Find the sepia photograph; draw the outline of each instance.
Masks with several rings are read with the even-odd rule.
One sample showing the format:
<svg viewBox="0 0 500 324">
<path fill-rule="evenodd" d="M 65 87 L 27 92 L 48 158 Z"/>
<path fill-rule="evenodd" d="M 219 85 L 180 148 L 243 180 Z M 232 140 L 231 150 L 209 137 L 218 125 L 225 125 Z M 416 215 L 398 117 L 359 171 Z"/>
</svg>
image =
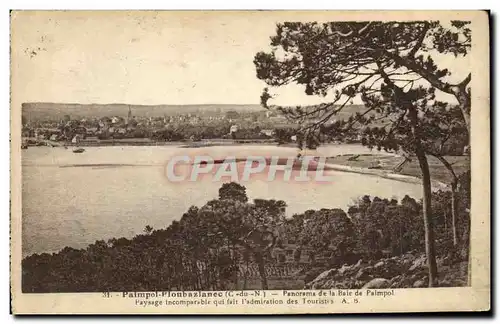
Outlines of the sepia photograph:
<svg viewBox="0 0 500 324">
<path fill-rule="evenodd" d="M 406 311 L 489 310 L 490 271 L 489 142 L 489 19 L 487 11 L 400 12 L 184 11 L 26 11 L 11 11 L 11 189 L 11 290 L 15 313 L 102 313 L 106 312 L 207 313 L 309 313 Z M 403 301 L 408 298 L 420 301 L 405 309 Z"/>
</svg>

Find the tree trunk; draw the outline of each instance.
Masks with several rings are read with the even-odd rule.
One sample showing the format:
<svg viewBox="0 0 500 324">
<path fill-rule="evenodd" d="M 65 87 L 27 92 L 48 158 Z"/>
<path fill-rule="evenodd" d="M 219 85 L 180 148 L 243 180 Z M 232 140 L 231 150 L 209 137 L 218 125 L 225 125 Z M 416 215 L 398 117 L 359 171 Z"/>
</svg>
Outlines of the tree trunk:
<svg viewBox="0 0 500 324">
<path fill-rule="evenodd" d="M 236 244 L 232 243 L 232 251 L 233 269 L 234 287 L 234 289 L 238 289 L 238 276 L 240 265 L 240 261 L 235 251 L 235 245 Z"/>
<path fill-rule="evenodd" d="M 417 156 L 422 174 L 423 196 L 423 212 L 425 235 L 425 245 L 429 275 L 429 287 L 434 287 L 437 283 L 437 268 L 435 250 L 435 242 L 434 231 L 431 217 L 432 215 L 432 209 L 431 202 L 432 194 L 430 174 L 426 153 L 421 141 L 417 109 L 411 101 L 406 98 L 404 91 L 393 83 L 384 71 L 380 68 L 380 64 L 378 64 L 382 76 L 389 86 L 390 84 L 401 101 L 403 108 L 407 109 L 409 118 L 411 123 L 411 129 L 413 140 L 415 155 Z M 470 74 L 458 87 L 465 90 L 467 85 L 470 80 Z M 402 64 L 406 66 L 410 69 L 414 67 L 406 65 L 404 61 Z M 431 80 L 428 80 L 431 84 L 439 89 Z M 419 73 L 418 65 L 416 70 L 414 69 L 415 72 Z M 440 80 L 432 80 L 437 82 L 438 84 Z"/>
<path fill-rule="evenodd" d="M 262 254 L 260 253 L 256 253 L 255 256 L 256 261 L 258 265 L 258 268 L 261 279 L 262 290 L 268 290 L 268 286 L 267 277 L 265 271 L 265 262 Z"/>
<path fill-rule="evenodd" d="M 444 221 L 445 233 L 446 233 L 448 229 L 447 224 L 448 218 L 448 214 L 447 210 L 445 210 L 444 215 Z"/>
<path fill-rule="evenodd" d="M 246 290 L 247 288 L 247 278 L 249 266 L 249 257 L 247 254 L 246 259 L 246 265 L 244 275 L 244 280 L 243 289 Z"/>
<path fill-rule="evenodd" d="M 457 214 L 457 203 L 458 203 L 456 195 L 457 191 L 457 185 L 456 181 L 453 181 L 452 185 L 451 198 L 451 209 L 452 223 L 453 243 L 455 247 L 457 246 L 458 242 L 457 230 L 456 226 Z"/>
<path fill-rule="evenodd" d="M 470 120 L 471 98 L 471 94 L 470 90 L 468 91 L 467 92 L 466 85 L 468 84 L 462 84 L 460 85 L 452 88 L 452 92 L 456 98 L 459 103 L 459 108 L 461 109 L 464 120 L 469 134 L 470 136 Z"/>
<path fill-rule="evenodd" d="M 429 167 L 426 156 L 420 151 L 417 156 L 422 173 L 423 191 L 423 211 L 425 234 L 425 244 L 429 274 L 429 287 L 434 287 L 437 283 L 437 268 L 435 252 L 435 242 L 434 231 L 431 217 L 432 213 L 431 200 L 432 196 Z"/>
<path fill-rule="evenodd" d="M 178 278 L 180 290 L 184 290 L 184 280 L 183 276 L 184 270 L 185 272 L 184 265 L 182 256 L 182 252 L 179 256 L 180 257 L 179 261 L 179 265 L 180 271 L 178 271 L 179 275 Z"/>
<path fill-rule="evenodd" d="M 432 215 L 432 208 L 431 204 L 432 194 L 430 172 L 428 163 L 418 130 L 418 117 L 416 108 L 409 104 L 409 115 L 412 125 L 412 131 L 415 148 L 415 152 L 422 174 L 423 196 L 423 212 L 425 236 L 425 248 L 426 252 L 429 276 L 429 287 L 434 287 L 437 283 L 437 268 L 435 250 L 435 239 L 433 226 L 431 217 Z"/>
<path fill-rule="evenodd" d="M 451 188 L 451 208 L 452 226 L 452 230 L 454 246 L 457 246 L 458 242 L 457 229 L 456 230 L 457 210 L 457 206 L 458 202 L 456 197 L 458 184 L 458 178 L 455 173 L 451 164 L 442 156 L 437 154 L 432 154 L 439 159 L 442 164 L 446 167 L 452 177 Z"/>
<path fill-rule="evenodd" d="M 403 245 L 402 232 L 402 228 L 401 219 L 399 222 L 399 233 L 400 249 L 400 255 L 404 254 L 403 253 Z"/>
</svg>

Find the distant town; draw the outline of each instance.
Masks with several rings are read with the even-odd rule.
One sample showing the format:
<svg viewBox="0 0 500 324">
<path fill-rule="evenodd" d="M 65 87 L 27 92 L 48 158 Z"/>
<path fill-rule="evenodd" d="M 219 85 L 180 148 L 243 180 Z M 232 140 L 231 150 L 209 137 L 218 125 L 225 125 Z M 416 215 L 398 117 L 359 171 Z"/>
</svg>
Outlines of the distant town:
<svg viewBox="0 0 500 324">
<path fill-rule="evenodd" d="M 246 143 L 251 142 L 276 142 L 280 144 L 297 142 L 299 124 L 286 119 L 281 113 L 271 109 L 256 111 L 245 110 L 239 111 L 234 110 L 214 111 L 209 114 L 200 112 L 178 113 L 160 116 L 137 116 L 130 105 L 127 110 L 122 109 L 122 114 L 99 117 L 83 116 L 66 114 L 61 117 L 55 115 L 51 117 L 37 118 L 23 112 L 22 125 L 23 148 L 30 146 L 47 146 L 70 145 L 93 146 L 112 144 L 127 145 L 157 145 L 170 142 L 197 142 L 205 140 L 217 140 Z"/>
</svg>

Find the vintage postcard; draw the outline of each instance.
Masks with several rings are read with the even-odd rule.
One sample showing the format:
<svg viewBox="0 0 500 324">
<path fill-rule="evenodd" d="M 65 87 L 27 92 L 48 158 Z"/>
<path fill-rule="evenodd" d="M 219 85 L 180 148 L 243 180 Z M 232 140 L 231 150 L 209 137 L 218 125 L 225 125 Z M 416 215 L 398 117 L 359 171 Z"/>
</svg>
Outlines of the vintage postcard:
<svg viewBox="0 0 500 324">
<path fill-rule="evenodd" d="M 490 309 L 490 149 L 489 15 L 483 11 L 11 11 L 11 293 L 13 314 L 267 314 L 486 311 Z"/>
</svg>

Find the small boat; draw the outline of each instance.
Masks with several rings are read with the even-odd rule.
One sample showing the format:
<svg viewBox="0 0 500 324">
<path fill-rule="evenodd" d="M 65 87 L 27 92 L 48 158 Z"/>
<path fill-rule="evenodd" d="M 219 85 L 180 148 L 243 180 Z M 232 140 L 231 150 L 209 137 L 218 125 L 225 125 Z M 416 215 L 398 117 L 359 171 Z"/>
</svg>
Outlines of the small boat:
<svg viewBox="0 0 500 324">
<path fill-rule="evenodd" d="M 73 152 L 74 153 L 81 153 L 85 152 L 85 149 L 81 148 L 76 148 L 78 149 L 74 149 Z"/>
</svg>

